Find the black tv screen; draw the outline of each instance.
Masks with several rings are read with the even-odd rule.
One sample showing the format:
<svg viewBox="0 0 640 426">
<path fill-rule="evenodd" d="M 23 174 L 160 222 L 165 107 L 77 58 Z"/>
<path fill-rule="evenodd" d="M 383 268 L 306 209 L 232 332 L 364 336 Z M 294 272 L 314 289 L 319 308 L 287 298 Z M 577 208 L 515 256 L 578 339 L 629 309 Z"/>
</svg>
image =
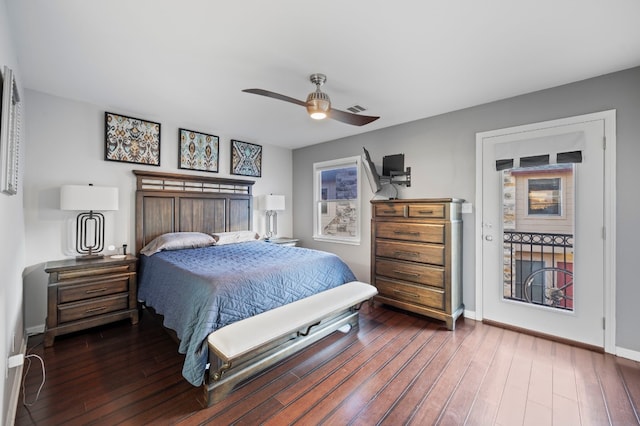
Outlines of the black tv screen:
<svg viewBox="0 0 640 426">
<path fill-rule="evenodd" d="M 392 172 L 400 173 L 404 172 L 404 154 L 397 154 L 393 155 L 383 156 L 383 171 L 382 176 L 392 176 Z"/>
</svg>

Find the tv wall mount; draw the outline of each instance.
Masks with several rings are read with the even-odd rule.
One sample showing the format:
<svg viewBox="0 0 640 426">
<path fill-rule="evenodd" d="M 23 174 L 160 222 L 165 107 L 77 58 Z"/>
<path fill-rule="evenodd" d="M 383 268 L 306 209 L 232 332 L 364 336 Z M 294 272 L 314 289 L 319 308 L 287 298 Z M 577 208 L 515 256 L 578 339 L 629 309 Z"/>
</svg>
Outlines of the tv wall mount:
<svg viewBox="0 0 640 426">
<path fill-rule="evenodd" d="M 381 183 L 386 183 L 400 185 L 407 187 L 411 187 L 411 167 L 406 167 L 405 172 L 399 171 L 391 171 L 389 176 L 380 176 Z"/>
</svg>

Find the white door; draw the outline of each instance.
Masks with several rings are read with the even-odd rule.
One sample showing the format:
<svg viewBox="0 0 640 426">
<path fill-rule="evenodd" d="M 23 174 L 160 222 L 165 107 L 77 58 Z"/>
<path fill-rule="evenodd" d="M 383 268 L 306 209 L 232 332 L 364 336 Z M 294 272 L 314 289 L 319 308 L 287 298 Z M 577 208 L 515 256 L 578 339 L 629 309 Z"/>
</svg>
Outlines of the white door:
<svg viewBox="0 0 640 426">
<path fill-rule="evenodd" d="M 606 291 L 605 287 L 604 192 L 604 151 L 605 119 L 569 120 L 568 124 L 548 123 L 493 132 L 478 134 L 479 152 L 482 156 L 481 220 L 482 282 L 482 317 L 489 320 L 599 347 L 605 347 L 604 327 Z M 506 174 L 496 170 L 497 153 L 505 146 L 515 152 L 525 152 L 523 156 L 545 154 L 549 144 L 563 135 L 583 135 L 582 162 L 574 164 L 570 173 L 561 179 L 553 165 L 537 171 L 538 177 L 529 168 Z M 540 232 L 530 228 L 544 215 L 536 216 L 536 197 L 541 194 L 548 210 Z M 514 195 L 521 207 L 518 212 L 504 203 Z M 572 222 L 573 232 L 568 231 L 555 224 Z M 512 245 L 514 239 L 531 243 L 528 247 Z M 565 257 L 548 260 L 551 251 Z M 529 226 L 525 233 L 520 232 L 519 226 Z M 518 188 L 513 193 L 509 193 L 508 185 Z M 555 166 L 567 172 L 566 167 Z M 510 284 L 513 292 L 508 293 Z"/>
</svg>

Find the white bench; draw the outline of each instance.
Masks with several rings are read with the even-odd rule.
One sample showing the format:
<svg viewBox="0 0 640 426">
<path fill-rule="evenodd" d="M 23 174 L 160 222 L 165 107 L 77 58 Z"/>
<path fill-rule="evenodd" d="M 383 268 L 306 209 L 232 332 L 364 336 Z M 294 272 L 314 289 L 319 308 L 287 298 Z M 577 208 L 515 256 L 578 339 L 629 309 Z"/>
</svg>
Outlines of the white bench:
<svg viewBox="0 0 640 426">
<path fill-rule="evenodd" d="M 245 379 L 319 340 L 338 329 L 348 331 L 358 325 L 358 309 L 363 302 L 371 299 L 377 292 L 376 288 L 366 283 L 353 281 L 297 301 L 233 323 L 213 332 L 208 336 L 209 358 L 210 365 L 205 386 L 205 398 L 208 405 L 218 402 L 231 391 L 236 384 Z"/>
</svg>

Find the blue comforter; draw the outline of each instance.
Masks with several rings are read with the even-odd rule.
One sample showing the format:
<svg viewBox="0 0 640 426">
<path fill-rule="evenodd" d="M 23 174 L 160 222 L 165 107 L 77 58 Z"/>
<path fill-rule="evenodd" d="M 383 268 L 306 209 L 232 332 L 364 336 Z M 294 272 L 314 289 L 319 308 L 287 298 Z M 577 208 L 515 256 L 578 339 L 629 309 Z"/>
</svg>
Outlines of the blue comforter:
<svg viewBox="0 0 640 426">
<path fill-rule="evenodd" d="M 237 321 L 337 286 L 356 279 L 351 270 L 337 255 L 319 251 L 256 241 L 201 248 L 159 252 L 149 257 L 142 255 L 139 276 L 138 299 L 164 316 L 164 325 L 176 332 L 180 341 L 179 352 L 186 354 L 182 375 L 192 384 L 196 386 L 202 383 L 208 357 L 207 335 L 213 331 Z"/>
</svg>

